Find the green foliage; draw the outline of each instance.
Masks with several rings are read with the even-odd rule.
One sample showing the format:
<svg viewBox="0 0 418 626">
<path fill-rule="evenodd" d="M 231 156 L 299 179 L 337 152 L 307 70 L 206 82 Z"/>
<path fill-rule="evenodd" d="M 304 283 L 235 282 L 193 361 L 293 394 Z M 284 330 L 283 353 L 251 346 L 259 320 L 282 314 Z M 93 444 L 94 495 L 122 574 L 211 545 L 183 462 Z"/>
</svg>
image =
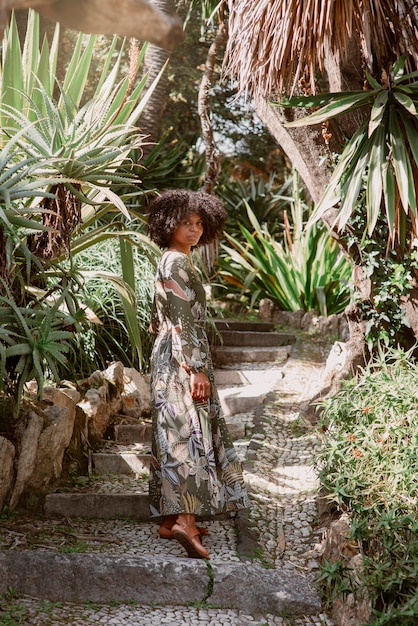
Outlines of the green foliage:
<svg viewBox="0 0 418 626">
<path fill-rule="evenodd" d="M 324 316 L 343 311 L 349 300 L 350 265 L 341 254 L 335 242 L 331 239 L 326 231 L 314 224 L 306 229 L 303 218 L 306 208 L 297 194 L 291 206 L 291 224 L 284 212 L 284 233 L 281 241 L 277 241 L 271 233 L 267 224 L 261 225 L 249 205 L 244 201 L 252 231 L 244 225 L 240 225 L 243 241 L 226 233 L 226 238 L 230 245 L 222 245 L 223 254 L 219 260 L 220 274 L 230 290 L 237 290 L 241 297 L 249 299 L 251 308 L 263 298 L 269 298 L 282 310 L 316 310 Z"/>
<path fill-rule="evenodd" d="M 56 367 L 58 363 L 64 363 L 68 346 L 66 342 L 73 334 L 63 329 L 68 321 L 68 316 L 60 310 L 60 306 L 65 299 L 65 292 L 58 298 L 52 307 L 40 301 L 34 306 L 18 307 L 15 302 L 9 289 L 3 284 L 7 296 L 0 296 L 1 319 L 0 334 L 0 390 L 15 399 L 15 409 L 18 413 L 25 383 L 31 380 L 37 381 L 39 394 L 42 392 L 45 376 L 49 372 L 51 376 L 57 379 L 58 375 Z"/>
<path fill-rule="evenodd" d="M 86 86 L 94 51 L 95 36 L 78 36 L 63 84 L 59 85 L 58 100 L 55 96 L 57 86 L 54 73 L 56 66 L 56 45 L 49 53 L 47 40 L 44 41 L 42 50 L 38 51 L 39 37 L 39 17 L 35 12 L 29 11 L 28 26 L 22 53 L 14 16 L 4 38 L 1 72 L 1 101 L 2 133 L 15 135 L 16 130 L 21 130 L 17 143 L 23 154 L 38 163 L 38 169 L 52 177 L 62 177 L 62 181 L 81 202 L 101 204 L 107 199 L 129 219 L 129 214 L 123 202 L 109 186 L 132 184 L 136 176 L 125 170 L 123 175 L 118 171 L 130 152 L 141 144 L 141 135 L 135 125 L 153 88 L 146 89 L 144 77 L 133 89 L 128 77 L 120 82 L 119 73 L 124 44 L 117 49 L 117 37 L 113 40 L 93 97 L 81 107 L 80 103 Z M 132 72 L 136 74 L 143 59 L 144 47 Z M 57 24 L 54 43 L 58 36 Z"/>
<path fill-rule="evenodd" d="M 321 482 L 341 510 L 348 510 L 352 523 L 352 539 L 361 545 L 364 555 L 364 569 L 360 584 L 367 588 L 374 608 L 374 615 L 369 624 L 375 626 L 401 624 L 412 626 L 415 622 L 418 609 L 416 581 L 418 572 L 418 523 L 416 512 L 418 497 L 417 473 L 418 469 L 418 440 L 416 384 L 418 367 L 409 353 L 391 350 L 385 354 L 381 353 L 357 378 L 345 382 L 337 394 L 323 403 L 322 426 L 326 431 L 326 444 L 318 459 Z M 352 590 L 357 584 L 348 576 L 341 576 L 341 572 L 329 572 L 322 573 L 322 581 L 330 588 L 349 586 Z"/>
<path fill-rule="evenodd" d="M 338 228 L 342 230 L 362 199 L 365 183 L 365 199 L 367 210 L 367 232 L 371 236 L 380 216 L 384 215 L 388 223 L 390 240 L 404 242 L 405 231 L 404 226 L 406 216 L 410 216 L 412 228 L 416 233 L 418 162 L 418 148 L 416 139 L 418 131 L 418 71 L 405 75 L 405 58 L 403 55 L 393 66 L 389 76 L 380 83 L 367 73 L 367 78 L 371 88 L 363 91 L 290 98 L 287 102 L 281 102 L 281 106 L 320 107 L 314 114 L 286 125 L 290 127 L 321 123 L 329 119 L 362 107 L 369 107 L 369 113 L 363 123 L 351 138 L 341 156 L 323 196 L 312 215 L 311 221 L 318 219 L 330 208 L 339 205 Z"/>
<path fill-rule="evenodd" d="M 267 223 L 269 232 L 272 236 L 276 236 L 283 231 L 283 210 L 290 210 L 294 201 L 295 181 L 295 176 L 289 176 L 281 183 L 276 172 L 271 173 L 267 180 L 262 176 L 256 176 L 252 170 L 250 174 L 245 180 L 238 180 L 231 183 L 230 180 L 220 182 L 217 193 L 223 200 L 228 211 L 228 217 L 226 229 L 229 234 L 237 237 L 241 236 L 240 225 L 244 226 L 251 231 L 252 226 L 246 208 L 248 204 L 260 224 Z"/>
<path fill-rule="evenodd" d="M 142 137 L 135 125 L 158 79 L 145 89 L 146 75 L 133 83 L 146 51 L 144 46 L 129 76 L 120 78 L 124 44 L 114 37 L 92 98 L 84 98 L 87 87 L 91 93 L 88 77 L 94 52 L 95 36 L 78 35 L 62 86 L 56 83 L 58 25 L 50 49 L 46 38 L 39 49 L 39 16 L 30 10 L 25 40 L 21 47 L 14 15 L 4 37 L 0 70 L 0 114 L 2 118 L 0 164 L 0 196 L 3 201 L 0 211 L 0 289 L 2 312 L 0 331 L 2 392 L 15 398 L 18 409 L 25 383 L 31 378 L 36 378 L 40 394 L 44 377 L 60 378 L 65 371 L 82 374 L 100 361 L 105 363 L 115 355 L 115 349 L 106 356 L 96 349 L 92 311 L 88 309 L 89 292 L 86 285 L 99 281 L 112 286 L 112 309 L 117 299 L 119 356 L 140 368 L 143 360 L 142 337 L 146 337 L 146 357 L 148 352 L 148 334 L 138 316 L 139 304 L 133 250 L 140 249 L 145 259 L 153 259 L 160 251 L 137 229 L 125 224 L 132 218 L 121 192 L 127 189 L 138 197 L 138 169 L 128 157 L 133 150 L 140 148 Z M 74 262 L 75 256 L 102 242 L 114 239 L 120 247 L 121 265 L 115 273 L 104 265 L 84 268 Z M 90 342 L 88 351 L 82 339 L 83 332 Z M 105 320 L 110 316 L 101 307 Z"/>
<path fill-rule="evenodd" d="M 389 235 L 387 223 L 383 218 L 378 220 L 372 235 L 365 234 L 366 216 L 359 210 L 349 224 L 349 234 L 346 239 L 349 248 L 358 248 L 361 259 L 361 265 L 365 277 L 371 281 L 371 298 L 366 300 L 357 299 L 356 304 L 364 324 L 366 341 L 370 352 L 374 352 L 379 344 L 383 344 L 387 347 L 400 345 L 408 349 L 415 341 L 413 334 L 406 317 L 402 302 L 414 289 L 415 279 L 418 269 L 418 252 L 416 239 L 410 240 L 410 235 L 406 235 L 405 248 L 387 246 Z M 411 228 L 406 229 L 411 234 Z M 387 253 L 382 255 L 382 249 Z"/>
<path fill-rule="evenodd" d="M 91 315 L 95 316 L 96 322 L 76 334 L 70 342 L 70 351 L 66 369 L 60 367 L 60 375 L 66 378 L 84 376 L 97 369 L 104 369 L 110 361 L 122 361 L 125 365 L 143 370 L 147 370 L 152 344 L 152 339 L 148 331 L 154 285 L 155 263 L 159 252 L 149 258 L 146 253 L 148 249 L 140 244 L 141 240 L 137 240 L 137 245 L 129 248 L 133 253 L 134 285 L 130 289 L 128 280 L 123 281 L 119 278 L 123 272 L 123 261 L 120 256 L 115 236 L 101 241 L 76 255 L 74 261 L 76 266 L 82 268 L 81 273 L 85 281 L 84 287 L 85 301 Z M 126 313 L 127 309 L 133 313 L 136 325 L 140 328 L 141 336 L 138 342 L 127 347 L 126 338 L 129 334 L 128 324 L 134 322 Z M 131 298 L 131 307 L 126 307 L 123 303 L 124 298 Z M 133 238 L 133 233 L 127 234 L 123 232 L 120 234 Z"/>
</svg>

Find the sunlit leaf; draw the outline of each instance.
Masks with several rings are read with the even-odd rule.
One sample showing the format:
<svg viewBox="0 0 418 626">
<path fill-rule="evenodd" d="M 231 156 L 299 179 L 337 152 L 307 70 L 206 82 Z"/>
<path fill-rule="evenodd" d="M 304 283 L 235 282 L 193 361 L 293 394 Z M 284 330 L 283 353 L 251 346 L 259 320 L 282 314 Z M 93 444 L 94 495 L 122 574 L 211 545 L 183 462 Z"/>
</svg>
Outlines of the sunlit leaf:
<svg viewBox="0 0 418 626">
<path fill-rule="evenodd" d="M 383 90 L 378 93 L 373 105 L 371 112 L 369 125 L 368 126 L 368 132 L 369 138 L 381 123 L 386 111 L 386 107 L 388 99 L 388 90 Z"/>
<path fill-rule="evenodd" d="M 409 157 L 395 111 L 390 108 L 389 117 L 390 145 L 392 152 L 392 160 L 396 179 L 403 207 L 406 214 L 410 211 L 415 215 L 416 213 L 416 200 L 413 174 Z"/>
<path fill-rule="evenodd" d="M 402 55 L 401 57 L 394 62 L 392 67 L 393 79 L 395 82 L 400 80 L 403 77 L 406 60 L 406 56 Z"/>
<path fill-rule="evenodd" d="M 414 102 L 409 96 L 403 93 L 399 90 L 394 90 L 393 93 L 394 96 L 398 101 L 411 115 L 416 116 L 418 115 L 416 104 Z"/>
<path fill-rule="evenodd" d="M 370 148 L 368 163 L 368 173 L 366 191 L 367 222 L 369 235 L 373 232 L 381 211 L 381 203 L 383 190 L 382 171 L 382 163 L 386 161 L 385 146 L 385 128 L 381 126 L 376 129 L 371 139 L 372 141 Z"/>
<path fill-rule="evenodd" d="M 358 92 L 353 92 L 348 95 L 343 94 L 340 99 L 338 94 L 333 101 L 311 114 L 300 119 L 284 124 L 285 127 L 292 128 L 321 123 L 329 119 L 364 106 L 368 102 L 372 100 L 375 95 L 375 91 L 362 91 Z"/>
<path fill-rule="evenodd" d="M 392 165 L 390 161 L 386 161 L 382 168 L 382 173 L 383 191 L 386 214 L 388 224 L 391 235 L 394 236 L 396 209 L 396 187 L 395 178 Z"/>
</svg>

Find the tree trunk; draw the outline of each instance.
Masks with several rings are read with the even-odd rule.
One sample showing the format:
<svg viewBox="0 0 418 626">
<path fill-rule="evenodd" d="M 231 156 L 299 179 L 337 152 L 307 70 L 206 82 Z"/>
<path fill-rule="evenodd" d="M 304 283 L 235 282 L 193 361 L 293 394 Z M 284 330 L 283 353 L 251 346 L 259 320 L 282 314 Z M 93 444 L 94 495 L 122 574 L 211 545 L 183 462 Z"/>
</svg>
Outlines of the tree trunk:
<svg viewBox="0 0 418 626">
<path fill-rule="evenodd" d="M 165 105 L 168 99 L 169 83 L 167 70 L 165 70 L 154 90 L 141 116 L 138 124 L 142 132 L 145 136 L 145 143 L 142 147 L 142 160 L 145 161 L 160 138 L 161 123 L 164 115 Z M 147 87 L 149 87 L 167 62 L 170 56 L 169 51 L 149 42 L 144 60 L 144 71 L 148 74 Z M 152 4 L 159 10 L 168 14 L 173 14 L 175 10 L 175 5 L 174 0 L 152 0 Z"/>
<path fill-rule="evenodd" d="M 343 116 L 336 122 L 332 119 L 329 124 L 288 129 L 283 125 L 290 120 L 292 115 L 301 117 L 305 114 L 271 105 L 266 99 L 258 99 L 255 103 L 255 109 L 257 114 L 273 135 L 300 175 L 312 200 L 318 203 L 332 174 L 328 158 L 332 152 L 341 153 L 345 137 L 350 137 L 358 127 L 362 120 L 362 112 L 357 110 L 352 114 Z M 328 83 L 329 92 L 358 90 L 362 88 L 361 60 L 357 44 L 352 40 L 345 54 L 339 58 L 336 54 L 328 54 L 325 61 L 326 78 Z M 352 302 L 346 309 L 350 335 L 347 345 L 347 358 L 344 368 L 333 382 L 332 390 L 338 386 L 340 380 L 353 374 L 364 364 L 366 356 L 365 331 L 358 307 Z M 371 281 L 364 274 L 358 251 L 353 247 L 348 249 L 342 233 L 338 232 L 334 226 L 337 209 L 329 210 L 322 218 L 330 234 L 338 243 L 344 254 L 354 262 L 353 277 L 356 295 L 362 302 L 372 300 Z"/>
<path fill-rule="evenodd" d="M 267 127 L 296 169 L 304 183 L 307 191 L 314 202 L 318 202 L 329 179 L 331 173 L 324 163 L 328 152 L 321 136 L 321 129 L 317 126 L 287 129 L 284 124 L 289 121 L 289 112 L 278 106 L 272 106 L 267 100 L 259 98 L 255 102 L 255 110 L 258 116 Z"/>
<path fill-rule="evenodd" d="M 198 99 L 198 111 L 201 122 L 202 132 L 202 138 L 205 144 L 206 150 L 206 168 L 204 184 L 204 192 L 211 193 L 219 175 L 220 156 L 215 144 L 211 119 L 209 97 L 209 92 L 212 85 L 215 66 L 219 50 L 225 44 L 228 34 L 226 22 L 221 22 L 218 27 L 217 33 L 215 39 L 209 49 L 205 65 L 205 70 L 200 85 Z"/>
</svg>

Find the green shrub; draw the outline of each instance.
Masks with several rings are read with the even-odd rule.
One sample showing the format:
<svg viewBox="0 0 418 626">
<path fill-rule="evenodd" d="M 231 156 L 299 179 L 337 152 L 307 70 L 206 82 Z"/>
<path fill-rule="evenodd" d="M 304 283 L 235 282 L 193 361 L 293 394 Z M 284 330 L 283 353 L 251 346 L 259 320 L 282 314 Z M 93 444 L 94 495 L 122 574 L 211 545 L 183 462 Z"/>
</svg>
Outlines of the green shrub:
<svg viewBox="0 0 418 626">
<path fill-rule="evenodd" d="M 223 252 L 219 260 L 220 274 L 230 292 L 236 292 L 241 299 L 246 299 L 252 308 L 263 298 L 270 298 L 279 309 L 292 311 L 301 310 L 315 310 L 324 315 L 342 312 L 347 305 L 350 297 L 349 284 L 351 276 L 351 267 L 325 229 L 314 224 L 306 229 L 303 217 L 306 208 L 299 202 L 295 202 L 292 208 L 291 224 L 285 212 L 284 224 L 285 230 L 280 242 L 270 232 L 267 224 L 261 225 L 247 203 L 246 208 L 252 231 L 241 225 L 242 240 L 226 234 L 229 245 L 222 245 Z"/>
<path fill-rule="evenodd" d="M 418 611 L 417 581 L 418 577 L 418 520 L 417 515 L 418 493 L 418 423 L 416 418 L 418 405 L 417 387 L 418 365 L 410 360 L 410 353 L 391 351 L 371 362 L 358 378 L 344 382 L 340 392 L 323 403 L 322 426 L 326 431 L 326 443 L 318 461 L 321 482 L 340 510 L 348 510 L 352 523 L 352 538 L 361 544 L 364 555 L 364 570 L 361 583 L 367 588 L 374 609 L 372 620 L 368 623 L 373 626 L 394 625 L 413 626 L 416 622 Z M 333 582 L 341 587 L 341 571 Z M 347 577 L 345 583 L 349 588 L 356 584 Z"/>
</svg>

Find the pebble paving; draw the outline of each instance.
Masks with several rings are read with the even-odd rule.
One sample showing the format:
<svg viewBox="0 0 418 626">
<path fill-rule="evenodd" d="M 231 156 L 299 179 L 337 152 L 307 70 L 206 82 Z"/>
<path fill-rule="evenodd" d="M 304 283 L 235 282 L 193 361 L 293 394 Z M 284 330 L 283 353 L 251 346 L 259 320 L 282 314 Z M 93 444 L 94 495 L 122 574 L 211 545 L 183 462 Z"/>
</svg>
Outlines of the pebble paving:
<svg viewBox="0 0 418 626">
<path fill-rule="evenodd" d="M 300 409 L 321 387 L 324 374 L 324 355 L 305 353 L 300 346 L 280 369 L 281 379 L 274 397 L 266 401 L 261 411 L 245 414 L 249 438 L 237 442 L 236 446 L 245 465 L 245 475 L 253 505 L 249 515 L 250 524 L 258 536 L 259 549 L 254 560 L 265 567 L 296 570 L 313 585 L 318 572 L 322 537 L 325 529 L 318 524 L 316 502 L 318 482 L 314 466 L 315 456 L 321 444 L 315 429 L 302 418 Z M 156 607 L 110 603 L 106 605 L 53 603 L 26 597 L 13 597 L 12 590 L 8 598 L 0 599 L 0 626 L 19 624 L 70 626 L 106 625 L 125 626 L 191 626 L 195 625 L 216 626 L 334 626 L 326 613 L 298 618 L 273 615 L 247 615 L 239 611 L 212 608 L 208 606 Z M 82 545 L 84 552 L 174 558 L 184 557 L 183 548 L 175 541 L 158 539 L 156 523 L 138 523 L 126 520 L 32 520 L 21 519 L 11 526 L 0 522 L 0 549 L 75 550 Z M 228 518 L 202 523 L 210 532 L 204 539 L 213 563 L 239 561 L 235 528 Z M 143 492 L 147 490 L 147 478 L 145 474 L 136 476 L 98 477 L 79 486 L 81 490 L 93 489 L 96 493 Z"/>
</svg>

